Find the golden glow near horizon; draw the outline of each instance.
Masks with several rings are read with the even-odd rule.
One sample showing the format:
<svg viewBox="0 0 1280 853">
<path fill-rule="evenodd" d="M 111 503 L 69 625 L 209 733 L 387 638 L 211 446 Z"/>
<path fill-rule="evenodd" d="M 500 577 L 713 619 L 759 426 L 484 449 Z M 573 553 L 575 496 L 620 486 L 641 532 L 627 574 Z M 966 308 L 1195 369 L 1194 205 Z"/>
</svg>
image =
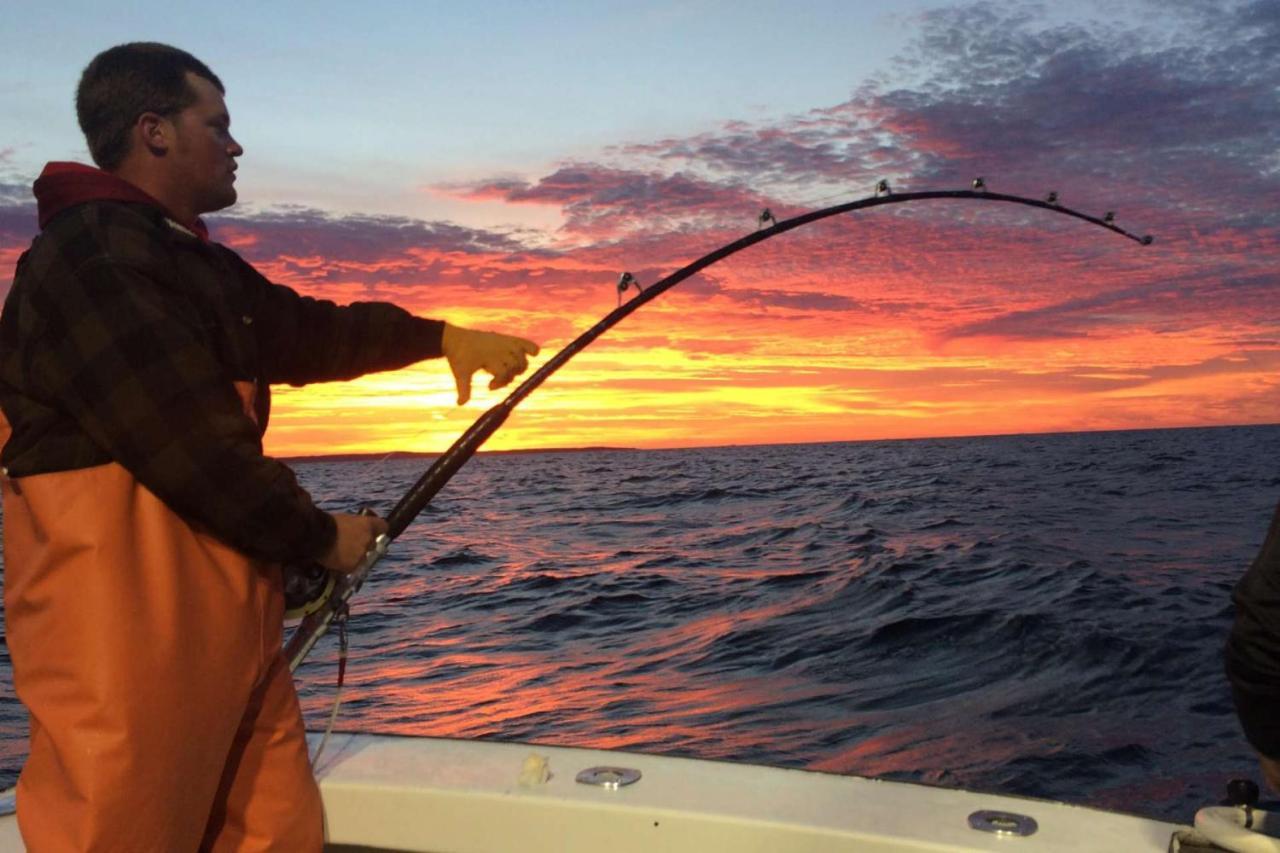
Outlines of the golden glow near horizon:
<svg viewBox="0 0 1280 853">
<path fill-rule="evenodd" d="M 1105 331 L 1075 338 L 1009 339 L 993 335 L 945 338 L 958 316 L 981 323 L 985 310 L 957 304 L 956 296 L 935 297 L 932 304 L 910 284 L 884 278 L 861 296 L 866 305 L 832 313 L 744 305 L 722 295 L 752 285 L 723 278 L 720 293 L 709 298 L 671 292 L 633 315 L 578 356 L 529 397 L 485 447 L 494 450 L 594 446 L 649 448 L 1256 423 L 1280 421 L 1276 352 L 1240 354 L 1224 343 L 1222 329 L 1209 327 L 1164 334 L 1132 321 L 1110 320 Z M 355 381 L 280 392 L 267 447 L 276 454 L 445 450 L 482 412 L 512 390 L 487 391 L 487 376 L 476 377 L 473 402 L 459 409 L 445 362 L 441 360 Z M 524 294 L 532 305 L 522 312 L 512 299 L 477 290 L 469 310 L 446 305 L 440 314 L 455 322 L 531 334 L 544 345 L 531 371 L 607 312 L 612 294 L 606 279 L 595 295 L 567 300 L 569 311 L 552 311 L 544 298 Z M 909 295 L 918 303 L 898 313 L 875 303 Z M 1018 311 L 1032 311 L 1043 303 L 1019 294 Z M 997 277 L 1017 283 L 1016 263 Z M 797 285 L 796 293 L 829 292 L 829 288 Z M 974 297 L 997 284 L 974 284 Z"/>
</svg>

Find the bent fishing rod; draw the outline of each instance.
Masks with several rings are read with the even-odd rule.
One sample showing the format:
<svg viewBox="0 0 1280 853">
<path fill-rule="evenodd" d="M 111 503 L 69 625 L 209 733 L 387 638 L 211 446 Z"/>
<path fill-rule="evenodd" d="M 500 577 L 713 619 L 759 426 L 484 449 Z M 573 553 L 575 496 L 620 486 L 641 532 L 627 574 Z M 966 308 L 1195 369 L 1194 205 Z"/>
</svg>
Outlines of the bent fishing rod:
<svg viewBox="0 0 1280 853">
<path fill-rule="evenodd" d="M 1099 218 L 1061 205 L 1055 191 L 1042 200 L 988 191 L 982 178 L 974 179 L 972 189 L 892 193 L 887 180 L 878 182 L 874 195 L 809 212 L 779 222 L 767 208 L 758 215 L 759 229 L 707 254 L 645 288 L 629 273 L 623 273 L 618 281 L 619 306 L 572 341 L 502 400 L 479 417 L 420 477 L 387 516 L 388 531 L 378 537 L 353 573 L 337 576 L 327 573 L 327 585 L 314 599 L 284 648 L 292 670 L 296 670 L 319 640 L 334 624 L 345 625 L 349 600 L 361 588 L 370 571 L 396 539 L 494 432 L 502 426 L 515 407 L 576 355 L 625 318 L 694 274 L 740 251 L 781 234 L 830 217 L 879 206 L 942 199 L 1013 203 L 1071 216 L 1148 246 L 1154 241 L 1150 235 L 1139 236 L 1116 225 L 1113 211 Z M 638 294 L 623 303 L 622 294 L 633 285 Z"/>
</svg>

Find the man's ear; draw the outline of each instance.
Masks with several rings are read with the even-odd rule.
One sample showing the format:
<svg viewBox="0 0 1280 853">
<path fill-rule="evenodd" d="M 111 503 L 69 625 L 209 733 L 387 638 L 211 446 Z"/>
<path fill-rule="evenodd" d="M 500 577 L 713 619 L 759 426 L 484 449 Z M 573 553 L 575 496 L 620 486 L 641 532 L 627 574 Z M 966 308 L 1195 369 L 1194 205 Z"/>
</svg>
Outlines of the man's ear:
<svg viewBox="0 0 1280 853">
<path fill-rule="evenodd" d="M 144 146 L 153 154 L 157 156 L 163 156 L 172 146 L 174 139 L 174 127 L 170 120 L 154 112 L 144 112 L 136 120 L 133 129 L 135 141 Z"/>
</svg>

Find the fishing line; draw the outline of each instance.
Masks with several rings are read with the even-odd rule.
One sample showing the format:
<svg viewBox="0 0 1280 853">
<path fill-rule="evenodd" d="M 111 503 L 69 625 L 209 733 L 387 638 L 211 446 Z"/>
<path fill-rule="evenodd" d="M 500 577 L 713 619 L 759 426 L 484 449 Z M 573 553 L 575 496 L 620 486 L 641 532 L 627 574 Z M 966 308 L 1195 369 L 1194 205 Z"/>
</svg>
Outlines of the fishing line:
<svg viewBox="0 0 1280 853">
<path fill-rule="evenodd" d="M 336 612 L 331 624 L 338 627 L 339 645 L 338 672 L 334 698 L 328 721 L 321 740 L 315 751 L 310 758 L 311 766 L 316 766 L 328 742 L 334 728 L 340 707 L 347 663 L 349 645 L 347 627 L 349 612 L 346 603 Z"/>
</svg>

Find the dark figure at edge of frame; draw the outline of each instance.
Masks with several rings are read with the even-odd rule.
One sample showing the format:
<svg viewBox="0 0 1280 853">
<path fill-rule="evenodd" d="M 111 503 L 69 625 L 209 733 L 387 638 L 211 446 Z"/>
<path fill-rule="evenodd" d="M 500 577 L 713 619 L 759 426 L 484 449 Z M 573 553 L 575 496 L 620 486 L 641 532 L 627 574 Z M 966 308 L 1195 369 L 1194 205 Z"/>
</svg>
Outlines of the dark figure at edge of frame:
<svg viewBox="0 0 1280 853">
<path fill-rule="evenodd" d="M 298 700 L 283 652 L 283 565 L 316 562 L 332 572 L 350 572 L 386 525 L 380 518 L 320 511 L 286 466 L 262 453 L 271 384 L 343 380 L 444 355 L 455 375 L 461 404 L 478 369 L 493 373 L 492 389 L 508 384 L 538 349 L 529 341 L 418 318 L 387 302 L 337 306 L 271 283 L 228 248 L 210 241 L 198 215 L 233 205 L 236 160 L 244 151 L 232 137 L 221 81 L 200 60 L 170 46 L 136 42 L 104 51 L 85 68 L 77 94 L 77 114 L 98 167 L 51 162 L 35 184 L 41 232 L 20 260 L 0 320 L 0 392 L 7 635 L 16 692 L 30 712 L 30 754 L 17 784 L 18 822 L 31 851 L 320 850 L 323 830 L 319 791 L 311 772 Z"/>
<path fill-rule="evenodd" d="M 1260 552 L 1234 590 L 1235 618 L 1226 647 L 1226 669 L 1231 685 L 1238 716 L 1247 739 L 1258 753 L 1264 777 L 1274 791 L 1280 794 L 1280 506 L 1278 506 Z"/>
</svg>

